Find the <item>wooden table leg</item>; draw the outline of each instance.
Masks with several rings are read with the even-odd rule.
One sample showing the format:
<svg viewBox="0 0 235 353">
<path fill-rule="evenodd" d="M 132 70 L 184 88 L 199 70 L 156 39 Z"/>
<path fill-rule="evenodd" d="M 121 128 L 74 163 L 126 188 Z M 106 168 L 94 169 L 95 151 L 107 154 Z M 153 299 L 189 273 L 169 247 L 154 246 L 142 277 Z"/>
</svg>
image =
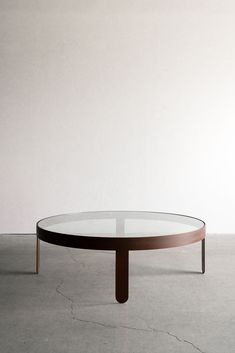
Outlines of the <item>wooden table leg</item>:
<svg viewBox="0 0 235 353">
<path fill-rule="evenodd" d="M 202 257 L 201 256 L 202 264 L 202 273 L 205 273 L 205 238 L 204 238 L 201 243 L 201 255 Z"/>
<path fill-rule="evenodd" d="M 128 291 L 129 283 L 128 285 L 129 279 L 129 252 L 126 250 L 116 250 L 116 299 L 119 303 L 123 303 L 127 301 L 128 299 Z"/>
<path fill-rule="evenodd" d="M 36 274 L 40 273 L 39 272 L 40 266 L 40 241 L 37 235 L 36 237 Z"/>
</svg>

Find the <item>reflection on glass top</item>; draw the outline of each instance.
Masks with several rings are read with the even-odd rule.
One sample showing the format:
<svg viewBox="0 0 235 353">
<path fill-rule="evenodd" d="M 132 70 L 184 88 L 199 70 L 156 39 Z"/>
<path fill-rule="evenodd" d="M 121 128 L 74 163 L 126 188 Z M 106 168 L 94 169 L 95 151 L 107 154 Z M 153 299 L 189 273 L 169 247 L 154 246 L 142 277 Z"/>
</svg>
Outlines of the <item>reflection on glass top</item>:
<svg viewBox="0 0 235 353">
<path fill-rule="evenodd" d="M 204 226 L 204 222 L 196 218 L 187 216 L 167 213 L 148 212 L 140 211 L 99 211 L 97 212 L 88 212 L 60 215 L 46 218 L 38 222 L 38 227 L 45 230 L 62 234 L 103 237 L 141 237 L 156 236 L 173 235 L 190 232 L 200 229 Z"/>
</svg>

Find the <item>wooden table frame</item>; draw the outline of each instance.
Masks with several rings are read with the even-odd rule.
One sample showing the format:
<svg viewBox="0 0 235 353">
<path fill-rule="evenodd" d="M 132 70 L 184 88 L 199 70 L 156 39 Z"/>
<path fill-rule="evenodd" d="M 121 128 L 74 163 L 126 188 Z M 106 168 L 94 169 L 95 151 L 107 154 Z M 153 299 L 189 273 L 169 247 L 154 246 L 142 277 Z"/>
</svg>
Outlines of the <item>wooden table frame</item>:
<svg viewBox="0 0 235 353">
<path fill-rule="evenodd" d="M 205 238 L 206 234 L 205 227 L 205 223 L 201 221 L 203 225 L 200 229 L 185 233 L 160 236 L 142 237 L 102 237 L 62 234 L 46 230 L 39 226 L 40 220 L 37 224 L 36 253 L 36 272 L 38 275 L 40 268 L 40 240 L 53 244 L 68 247 L 75 248 L 99 250 L 111 250 L 116 252 L 116 264 L 115 277 L 116 299 L 119 303 L 123 303 L 128 300 L 129 284 L 129 251 L 159 249 L 183 246 L 189 244 L 201 241 L 201 272 L 205 274 Z M 119 235 L 121 230 L 124 229 L 124 224 L 122 219 L 116 219 L 116 228 Z"/>
</svg>

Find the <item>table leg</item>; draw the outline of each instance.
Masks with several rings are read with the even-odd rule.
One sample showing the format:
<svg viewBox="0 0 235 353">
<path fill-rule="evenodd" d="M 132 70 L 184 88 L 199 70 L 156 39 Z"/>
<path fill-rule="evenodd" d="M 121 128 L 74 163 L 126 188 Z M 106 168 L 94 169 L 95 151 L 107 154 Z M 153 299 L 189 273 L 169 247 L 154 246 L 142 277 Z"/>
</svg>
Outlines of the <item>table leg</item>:
<svg viewBox="0 0 235 353">
<path fill-rule="evenodd" d="M 36 237 L 36 274 L 40 273 L 39 272 L 40 266 L 40 241 L 37 235 Z"/>
<path fill-rule="evenodd" d="M 202 268 L 202 273 L 205 273 L 205 238 L 204 238 L 201 243 L 201 252 Z"/>
<path fill-rule="evenodd" d="M 116 250 L 116 299 L 119 303 L 123 303 L 127 301 L 128 300 L 128 296 L 129 268 L 129 254 L 128 250 Z"/>
<path fill-rule="evenodd" d="M 121 236 L 125 235 L 125 219 L 123 218 L 116 218 L 116 234 L 117 236 Z"/>
</svg>

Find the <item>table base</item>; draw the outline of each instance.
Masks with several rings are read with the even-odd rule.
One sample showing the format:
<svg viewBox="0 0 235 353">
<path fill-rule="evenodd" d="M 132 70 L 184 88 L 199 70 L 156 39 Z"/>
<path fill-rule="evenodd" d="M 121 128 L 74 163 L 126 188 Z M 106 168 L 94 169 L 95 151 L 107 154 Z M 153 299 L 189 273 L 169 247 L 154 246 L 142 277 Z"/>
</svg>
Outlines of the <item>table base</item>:
<svg viewBox="0 0 235 353">
<path fill-rule="evenodd" d="M 115 290 L 116 300 L 120 303 L 124 303 L 128 300 L 129 286 L 129 251 L 127 250 L 120 249 L 116 251 L 116 257 L 115 280 Z M 37 235 L 36 242 L 36 274 L 39 274 L 40 268 L 40 240 Z M 201 240 L 201 263 L 202 273 L 205 274 L 205 238 Z"/>
</svg>

